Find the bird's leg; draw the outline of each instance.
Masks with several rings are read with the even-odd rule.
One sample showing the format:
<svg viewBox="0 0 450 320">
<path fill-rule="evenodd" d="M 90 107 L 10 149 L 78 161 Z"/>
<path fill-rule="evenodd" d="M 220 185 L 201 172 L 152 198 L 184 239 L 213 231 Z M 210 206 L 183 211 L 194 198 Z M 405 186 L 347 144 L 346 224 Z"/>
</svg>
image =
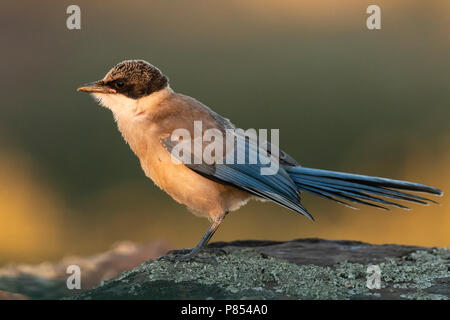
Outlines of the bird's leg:
<svg viewBox="0 0 450 320">
<path fill-rule="evenodd" d="M 223 216 L 218 219 L 212 222 L 212 223 L 208 229 L 204 234 L 198 244 L 194 248 L 190 249 L 185 249 L 169 251 L 168 254 L 172 253 L 176 255 L 170 256 L 163 256 L 157 259 L 159 260 L 180 261 L 186 261 L 191 260 L 206 246 L 213 235 L 218 228 L 223 219 Z M 179 254 L 184 253 L 186 254 Z"/>
</svg>

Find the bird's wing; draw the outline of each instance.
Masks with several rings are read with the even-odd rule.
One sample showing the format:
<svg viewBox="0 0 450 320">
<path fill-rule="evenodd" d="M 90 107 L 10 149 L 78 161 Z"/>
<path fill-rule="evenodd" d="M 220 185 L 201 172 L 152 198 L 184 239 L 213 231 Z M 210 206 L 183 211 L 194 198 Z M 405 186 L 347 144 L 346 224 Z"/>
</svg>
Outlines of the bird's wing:
<svg viewBox="0 0 450 320">
<path fill-rule="evenodd" d="M 235 161 L 231 164 L 227 163 L 225 158 L 221 161 L 217 161 L 212 164 L 208 164 L 203 161 L 195 161 L 195 155 L 192 151 L 187 158 L 184 154 L 183 159 L 190 159 L 189 163 L 183 162 L 188 168 L 207 178 L 220 183 L 233 186 L 265 199 L 270 200 L 292 210 L 300 213 L 312 219 L 314 219 L 301 204 L 299 194 L 295 185 L 284 168 L 280 165 L 278 170 L 270 175 L 261 175 L 261 169 L 273 165 L 275 160 L 270 155 L 263 152 L 259 152 L 258 146 L 253 143 L 250 139 L 242 139 L 240 144 L 235 140 L 234 159 L 238 159 L 238 152 L 245 152 L 245 163 L 240 164 Z M 178 157 L 171 152 L 180 141 L 172 141 L 170 136 L 161 139 L 162 144 L 173 156 Z M 256 163 L 248 163 L 252 157 L 257 160 Z M 185 141 L 181 143 L 194 143 L 191 141 Z M 194 150 L 193 147 L 186 150 Z"/>
<path fill-rule="evenodd" d="M 272 144 L 272 143 L 268 141 L 264 141 L 266 142 L 266 146 L 264 150 L 265 151 L 267 152 L 268 156 L 271 156 L 274 150 L 276 149 L 278 153 L 278 160 L 280 165 L 284 167 L 291 167 L 300 166 L 300 165 L 295 159 L 285 152 Z M 242 134 L 242 132 L 236 130 L 236 134 Z M 262 146 L 262 141 L 258 141 Z M 245 135 L 241 137 L 245 138 Z"/>
</svg>

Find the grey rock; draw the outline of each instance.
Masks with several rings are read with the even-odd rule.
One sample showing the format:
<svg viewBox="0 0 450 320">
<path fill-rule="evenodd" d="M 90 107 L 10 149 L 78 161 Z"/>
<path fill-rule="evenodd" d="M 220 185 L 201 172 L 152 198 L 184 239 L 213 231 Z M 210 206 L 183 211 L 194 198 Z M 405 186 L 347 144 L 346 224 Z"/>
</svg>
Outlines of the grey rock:
<svg viewBox="0 0 450 320">
<path fill-rule="evenodd" d="M 73 298 L 78 299 L 441 299 L 450 300 L 450 249 L 394 245 L 375 245 L 354 241 L 333 241 L 317 239 L 300 239 L 287 242 L 261 241 L 252 241 L 218 242 L 210 244 L 209 248 L 221 248 L 227 253 L 218 255 L 216 250 L 207 250 L 201 254 L 201 258 L 211 259 L 216 262 L 209 263 L 198 261 L 187 262 L 149 261 Z M 366 286 L 368 274 L 366 269 L 370 265 L 378 265 L 381 271 L 381 289 L 370 289 Z"/>
</svg>

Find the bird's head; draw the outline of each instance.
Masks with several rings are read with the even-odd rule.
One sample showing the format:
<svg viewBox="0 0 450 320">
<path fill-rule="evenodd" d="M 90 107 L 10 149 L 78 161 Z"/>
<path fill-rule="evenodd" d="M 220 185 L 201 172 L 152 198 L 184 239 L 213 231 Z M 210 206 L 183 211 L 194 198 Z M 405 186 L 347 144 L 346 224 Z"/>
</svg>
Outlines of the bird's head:
<svg viewBox="0 0 450 320">
<path fill-rule="evenodd" d="M 113 98 L 113 100 L 136 100 L 148 96 L 165 88 L 168 86 L 168 79 L 158 68 L 143 60 L 127 60 L 117 64 L 107 73 L 103 79 L 82 85 L 76 91 L 87 92 L 101 99 Z"/>
</svg>

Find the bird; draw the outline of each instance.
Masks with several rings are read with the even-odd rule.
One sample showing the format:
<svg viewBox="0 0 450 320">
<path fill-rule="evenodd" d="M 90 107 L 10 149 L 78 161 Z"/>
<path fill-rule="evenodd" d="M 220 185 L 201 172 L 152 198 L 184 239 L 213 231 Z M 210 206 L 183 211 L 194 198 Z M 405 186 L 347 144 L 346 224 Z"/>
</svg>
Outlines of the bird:
<svg viewBox="0 0 450 320">
<path fill-rule="evenodd" d="M 76 90 L 91 94 L 100 105 L 111 110 L 119 131 L 139 160 L 145 175 L 176 201 L 184 205 L 197 216 L 207 218 L 211 224 L 195 247 L 188 249 L 174 250 L 162 257 L 174 261 L 188 261 L 194 259 L 206 246 L 227 214 L 240 208 L 252 199 L 271 201 L 313 220 L 313 217 L 302 204 L 301 199 L 304 192 L 355 208 L 355 204 L 372 206 L 382 209 L 394 206 L 404 209 L 410 209 L 396 201 L 402 200 L 425 205 L 438 202 L 409 192 L 411 191 L 422 192 L 442 196 L 443 192 L 437 188 L 418 183 L 364 175 L 303 167 L 292 157 L 282 150 L 278 151 L 278 158 L 272 157 L 277 147 L 267 141 L 257 145 L 253 140 L 241 137 L 241 141 L 247 155 L 259 152 L 262 148 L 267 151 L 266 159 L 270 165 L 277 161 L 277 170 L 271 174 L 262 174 L 261 170 L 264 165 L 260 162 L 229 163 L 215 159 L 211 164 L 204 161 L 174 161 L 173 150 L 181 140 L 172 139 L 173 132 L 179 129 L 183 129 L 192 135 L 191 140 L 187 139 L 184 143 L 195 143 L 195 123 L 200 121 L 202 133 L 208 130 L 225 133 L 236 128 L 230 121 L 194 98 L 175 92 L 169 84 L 169 79 L 155 66 L 144 60 L 125 60 L 112 67 L 102 79 L 82 85 Z M 233 149 L 226 154 L 218 155 L 219 159 L 237 151 Z M 200 141 L 200 148 L 204 151 L 206 146 Z M 196 154 L 189 154 L 189 159 L 193 159 Z M 242 148 L 235 143 L 236 149 Z"/>
</svg>

